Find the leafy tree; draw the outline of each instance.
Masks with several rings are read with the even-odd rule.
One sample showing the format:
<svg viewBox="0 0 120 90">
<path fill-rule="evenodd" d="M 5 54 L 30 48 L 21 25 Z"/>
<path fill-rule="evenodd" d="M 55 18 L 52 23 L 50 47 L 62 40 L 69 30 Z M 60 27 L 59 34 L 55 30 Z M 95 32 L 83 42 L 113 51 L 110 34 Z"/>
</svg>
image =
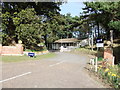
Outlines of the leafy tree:
<svg viewBox="0 0 120 90">
<path fill-rule="evenodd" d="M 27 45 L 30 46 L 31 44 L 35 44 L 39 43 L 40 39 L 41 39 L 42 42 L 44 38 L 41 36 L 47 35 L 46 30 L 49 25 L 50 24 L 46 23 L 46 20 L 52 20 L 52 18 L 54 15 L 55 14 L 59 14 L 59 5 L 61 5 L 61 2 L 56 3 L 56 2 L 24 2 L 3 2 L 2 4 L 1 2 L 2 8 L 2 27 L 3 35 L 2 33 L 3 40 L 2 44 L 5 45 L 10 45 L 14 43 L 12 42 L 16 43 L 19 41 L 17 40 L 22 40 L 26 47 Z"/>
<path fill-rule="evenodd" d="M 95 21 L 98 26 L 98 32 L 99 30 L 99 25 L 100 25 L 106 29 L 107 35 L 109 38 L 109 30 L 112 29 L 113 29 L 116 34 L 117 37 L 118 33 L 119 31 L 120 33 L 119 25 L 118 25 L 120 21 L 120 12 L 119 14 L 120 10 L 120 1 L 118 2 L 87 2 L 83 3 L 87 6 L 82 10 L 84 10 L 84 14 L 87 14 L 83 16 L 88 17 L 87 20 Z"/>
<path fill-rule="evenodd" d="M 78 16 L 72 17 L 70 13 L 69 13 L 65 16 L 64 17 L 64 25 L 63 34 L 63 38 L 72 38 L 73 36 L 73 32 L 81 31 L 80 30 L 81 21 L 80 18 Z"/>
<path fill-rule="evenodd" d="M 63 36 L 65 25 L 64 27 L 65 21 L 65 20 L 64 16 L 56 14 L 52 17 L 52 19 L 46 21 L 47 25 L 46 27 L 45 25 L 46 30 L 45 28 L 46 34 L 46 36 L 49 38 L 46 39 L 46 43 L 50 43 L 53 42 L 58 39 L 61 38 L 62 34 Z"/>
<path fill-rule="evenodd" d="M 19 13 L 17 15 L 14 19 L 13 17 L 13 21 L 16 26 L 16 27 L 15 31 L 17 36 L 19 40 L 23 41 L 23 43 L 24 45 L 30 47 L 28 48 L 33 48 L 31 47 L 36 46 L 37 48 L 37 44 L 41 42 L 42 28 L 42 23 L 39 21 L 41 21 L 41 17 L 36 15 L 36 13 L 34 9 L 35 8 L 25 8 L 27 9 L 23 10 Z"/>
</svg>

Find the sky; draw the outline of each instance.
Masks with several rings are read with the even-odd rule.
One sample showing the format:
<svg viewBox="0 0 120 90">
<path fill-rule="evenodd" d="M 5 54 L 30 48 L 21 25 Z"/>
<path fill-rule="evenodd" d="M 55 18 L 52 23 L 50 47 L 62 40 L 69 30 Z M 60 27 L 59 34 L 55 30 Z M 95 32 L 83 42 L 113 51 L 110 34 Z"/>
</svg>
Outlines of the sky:
<svg viewBox="0 0 120 90">
<path fill-rule="evenodd" d="M 72 1 L 65 3 L 60 6 L 61 11 L 59 12 L 62 14 L 64 14 L 71 13 L 71 16 L 75 17 L 73 16 L 79 16 L 80 14 L 81 11 L 82 13 L 82 8 L 84 8 L 86 6 L 82 3 L 84 2 L 70 2 Z"/>
</svg>

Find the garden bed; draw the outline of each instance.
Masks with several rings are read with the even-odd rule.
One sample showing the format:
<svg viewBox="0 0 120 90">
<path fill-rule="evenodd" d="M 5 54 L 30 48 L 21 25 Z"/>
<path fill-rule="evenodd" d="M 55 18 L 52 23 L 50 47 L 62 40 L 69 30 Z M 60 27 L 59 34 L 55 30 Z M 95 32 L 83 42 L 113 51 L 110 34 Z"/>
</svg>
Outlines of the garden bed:
<svg viewBox="0 0 120 90">
<path fill-rule="evenodd" d="M 119 89 L 120 89 L 120 65 L 116 65 L 112 66 L 109 65 L 105 67 L 106 66 L 98 65 L 97 69 L 98 68 L 96 73 L 95 71 L 95 67 L 91 68 L 90 64 L 89 66 L 88 64 L 87 69 L 89 70 L 90 74 L 94 74 L 95 75 L 100 79 L 102 79 L 103 82 L 108 85 L 109 84 L 112 88 Z"/>
<path fill-rule="evenodd" d="M 102 78 L 108 80 L 106 82 L 110 83 L 112 86 L 113 87 L 119 89 L 120 89 L 120 74 L 119 69 L 120 71 L 120 66 L 119 65 L 115 65 L 113 66 L 109 66 L 105 68 L 101 66 L 98 66 L 98 70 L 97 74 Z"/>
</svg>

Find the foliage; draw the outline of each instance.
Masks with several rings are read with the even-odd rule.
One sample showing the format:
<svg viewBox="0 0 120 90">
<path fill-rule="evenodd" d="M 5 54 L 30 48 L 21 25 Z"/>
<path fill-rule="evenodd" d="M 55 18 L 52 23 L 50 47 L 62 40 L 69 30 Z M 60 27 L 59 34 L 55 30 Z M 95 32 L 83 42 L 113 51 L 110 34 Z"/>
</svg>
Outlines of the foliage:
<svg viewBox="0 0 120 90">
<path fill-rule="evenodd" d="M 58 39 L 65 38 L 72 38 L 73 37 L 73 33 L 74 31 L 78 31 L 79 30 L 75 27 L 79 26 L 77 25 L 78 23 L 78 16 L 76 20 L 76 18 L 71 16 L 70 14 L 64 15 L 57 15 L 57 14 L 53 16 L 52 19 L 46 21 L 47 25 L 48 26 L 44 26 L 46 27 L 45 31 L 47 35 L 47 37 L 50 37 L 48 38 L 47 38 L 47 42 L 51 43 L 52 42 L 53 42 Z"/>
<path fill-rule="evenodd" d="M 119 71 L 120 67 L 118 65 L 112 66 L 110 66 L 105 69 L 100 65 L 98 67 L 98 73 L 103 79 L 107 79 L 107 82 L 112 83 L 113 87 L 118 89 L 119 87 L 120 89 L 120 75 Z"/>
<path fill-rule="evenodd" d="M 120 22 L 120 21 L 110 21 L 110 23 L 108 25 L 111 27 L 120 31 L 120 26 L 119 28 Z"/>
<path fill-rule="evenodd" d="M 58 39 L 63 38 L 69 38 L 73 37 L 73 32 L 79 31 L 79 26 L 81 23 L 79 19 L 79 17 L 72 17 L 69 13 L 65 16 L 66 15 L 60 15 L 59 10 L 60 12 L 60 8 L 59 7 L 62 3 L 62 1 L 60 0 L 60 2 L 38 2 L 3 2 L 2 5 L 3 10 L 2 11 L 2 29 L 3 33 L 2 38 L 3 36 L 3 40 L 2 44 L 5 45 L 13 45 L 16 43 L 18 43 L 18 40 L 21 40 L 24 45 L 25 48 L 32 49 L 36 49 L 33 47 L 37 47 L 37 44 L 41 43 L 41 42 L 46 44 L 49 43 L 53 42 Z"/>
<path fill-rule="evenodd" d="M 13 17 L 13 21 L 16 26 L 15 32 L 16 30 L 16 35 L 17 35 L 19 40 L 23 41 L 23 43 L 25 46 L 29 46 L 32 50 L 34 48 L 30 47 L 36 45 L 37 48 L 37 44 L 43 41 L 41 39 L 42 29 L 41 31 L 42 26 L 40 21 L 41 21 L 40 17 L 36 15 L 36 13 L 33 8 L 28 8 L 24 10 L 23 10 L 19 13 L 17 15 L 14 19 Z"/>
<path fill-rule="evenodd" d="M 84 8 L 83 7 L 84 12 L 82 13 L 86 14 L 82 16 L 86 19 L 88 20 L 86 21 L 94 21 L 96 22 L 92 24 L 96 25 L 95 24 L 98 26 L 98 32 L 99 30 L 99 25 L 100 25 L 106 29 L 107 35 L 108 37 L 109 35 L 109 30 L 112 29 L 113 29 L 116 34 L 117 37 L 118 33 L 119 32 L 120 32 L 119 24 L 120 22 L 120 1 L 118 2 L 85 2 L 83 3 L 87 6 Z"/>
<path fill-rule="evenodd" d="M 20 40 L 21 40 L 26 48 L 29 48 L 27 47 L 34 49 L 31 47 L 35 47 L 38 43 L 46 41 L 44 40 L 46 39 L 42 37 L 45 36 L 50 33 L 49 32 L 54 32 L 49 29 L 47 33 L 47 31 L 46 31 L 50 25 L 49 23 L 46 23 L 46 21 L 51 19 L 52 21 L 52 17 L 53 17 L 55 13 L 55 15 L 59 15 L 59 9 L 60 11 L 59 5 L 63 4 L 61 3 L 63 2 L 53 2 L 55 1 L 47 3 L 45 2 L 5 2 L 1 3 L 2 5 L 2 24 L 2 34 L 3 40 L 2 44 L 5 45 L 12 45 L 19 42 L 17 41 Z"/>
<path fill-rule="evenodd" d="M 53 42 L 58 39 L 63 38 L 70 38 L 72 37 L 72 33 L 73 31 L 77 31 L 78 29 L 74 27 L 77 27 L 79 23 L 78 19 L 79 19 L 78 17 L 74 17 L 74 19 L 70 14 L 64 15 L 60 15 L 59 13 L 60 9 L 59 6 L 63 3 L 61 2 L 51 2 L 47 3 L 43 2 L 36 2 L 38 3 L 32 2 L 23 2 L 19 3 L 11 2 L 5 2 L 1 4 L 3 9 L 2 14 L 3 21 L 2 22 L 3 36 L 3 40 L 2 44 L 5 45 L 13 45 L 13 41 L 14 43 L 18 43 L 18 40 L 21 40 L 24 45 L 25 48 L 32 49 L 36 49 L 33 47 L 37 47 L 37 44 L 41 43 L 41 42 L 46 44 L 49 43 Z"/>
</svg>

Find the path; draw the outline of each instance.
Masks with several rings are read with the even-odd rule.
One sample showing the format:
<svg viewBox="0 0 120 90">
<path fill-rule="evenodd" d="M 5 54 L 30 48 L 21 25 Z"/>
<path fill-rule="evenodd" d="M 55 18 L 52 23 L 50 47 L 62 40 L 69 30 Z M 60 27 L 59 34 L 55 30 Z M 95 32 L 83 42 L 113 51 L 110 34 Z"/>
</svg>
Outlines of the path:
<svg viewBox="0 0 120 90">
<path fill-rule="evenodd" d="M 2 77 L 3 82 L 1 82 L 4 89 L 5 88 L 106 88 L 99 82 L 98 82 L 92 78 L 88 75 L 84 68 L 88 60 L 88 57 L 84 55 L 77 55 L 68 53 L 64 53 L 56 52 L 57 56 L 53 58 L 42 60 L 33 61 L 21 62 L 17 63 L 3 64 L 2 71 L 3 69 L 3 79 Z M 4 81 L 5 80 L 7 81 Z"/>
</svg>

